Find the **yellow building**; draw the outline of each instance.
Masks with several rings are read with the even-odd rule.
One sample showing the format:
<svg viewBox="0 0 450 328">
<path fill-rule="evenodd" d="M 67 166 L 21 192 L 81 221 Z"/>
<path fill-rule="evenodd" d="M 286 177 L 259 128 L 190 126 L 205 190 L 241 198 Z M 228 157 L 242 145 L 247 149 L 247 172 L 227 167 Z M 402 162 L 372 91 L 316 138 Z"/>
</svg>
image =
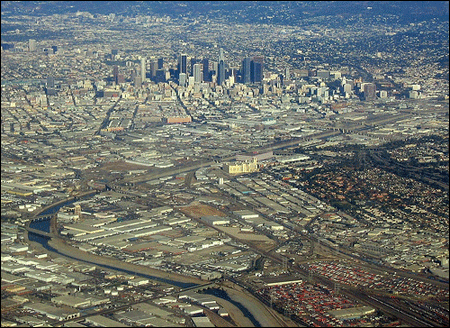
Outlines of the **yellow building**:
<svg viewBox="0 0 450 328">
<path fill-rule="evenodd" d="M 250 173 L 258 171 L 258 166 L 256 157 L 251 160 L 253 161 L 248 161 L 236 163 L 237 164 L 224 163 L 223 168 L 227 173 L 232 174 Z"/>
</svg>

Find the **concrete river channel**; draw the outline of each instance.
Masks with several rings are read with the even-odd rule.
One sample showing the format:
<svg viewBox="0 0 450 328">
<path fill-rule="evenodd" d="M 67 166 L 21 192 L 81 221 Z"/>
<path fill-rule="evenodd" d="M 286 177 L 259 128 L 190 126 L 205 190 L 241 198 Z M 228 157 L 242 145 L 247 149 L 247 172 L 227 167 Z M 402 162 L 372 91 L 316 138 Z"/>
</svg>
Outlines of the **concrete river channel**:
<svg viewBox="0 0 450 328">
<path fill-rule="evenodd" d="M 191 283 L 187 283 L 149 275 L 138 273 L 121 268 L 101 264 L 101 267 L 118 271 L 124 272 L 131 275 L 138 275 L 153 280 L 179 287 L 183 289 L 197 286 L 197 284 Z M 256 327 L 261 327 L 261 325 L 251 312 L 242 304 L 230 298 L 226 291 L 215 289 L 208 289 L 205 293 L 210 294 L 228 301 L 236 306 L 252 323 Z M 80 261 L 80 259 L 60 252 L 56 249 L 48 244 L 50 238 L 33 232 L 28 232 L 28 237 L 29 241 L 39 243 L 46 249 L 63 257 Z M 50 227 L 51 221 L 50 217 L 45 219 L 31 221 L 28 227 L 45 232 L 50 233 Z M 75 199 L 49 208 L 44 212 L 41 213 L 40 216 L 49 215 L 55 215 L 60 208 L 71 204 L 76 201 Z M 98 265 L 97 263 L 84 259 L 81 261 L 88 263 Z"/>
</svg>

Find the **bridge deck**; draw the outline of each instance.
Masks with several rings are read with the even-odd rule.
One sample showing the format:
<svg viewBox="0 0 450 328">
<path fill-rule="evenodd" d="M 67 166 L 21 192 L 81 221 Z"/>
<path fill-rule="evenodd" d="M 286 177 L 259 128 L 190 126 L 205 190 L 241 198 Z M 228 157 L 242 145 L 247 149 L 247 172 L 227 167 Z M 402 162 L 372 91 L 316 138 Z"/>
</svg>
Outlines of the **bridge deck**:
<svg viewBox="0 0 450 328">
<path fill-rule="evenodd" d="M 45 232 L 41 230 L 35 229 L 30 227 L 26 227 L 26 230 L 29 232 L 35 233 L 35 234 L 43 236 L 50 238 L 54 237 L 52 236 L 54 235 L 48 232 Z"/>
</svg>

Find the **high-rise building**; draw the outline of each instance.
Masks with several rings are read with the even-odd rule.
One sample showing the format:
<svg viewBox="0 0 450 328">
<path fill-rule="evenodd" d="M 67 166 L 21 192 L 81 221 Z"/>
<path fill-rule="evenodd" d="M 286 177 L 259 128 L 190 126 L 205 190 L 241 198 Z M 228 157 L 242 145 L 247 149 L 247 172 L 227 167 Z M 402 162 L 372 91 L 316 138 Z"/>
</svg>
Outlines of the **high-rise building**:
<svg viewBox="0 0 450 328">
<path fill-rule="evenodd" d="M 188 79 L 188 85 L 192 87 L 193 85 L 194 87 L 195 81 L 193 76 L 189 76 Z"/>
<path fill-rule="evenodd" d="M 54 78 L 53 76 L 48 76 L 47 79 L 47 88 L 53 88 L 55 87 Z"/>
<path fill-rule="evenodd" d="M 145 81 L 146 77 L 146 61 L 145 57 L 141 57 L 141 80 L 142 82 Z"/>
<path fill-rule="evenodd" d="M 187 55 L 183 54 L 178 58 L 178 74 L 183 73 L 187 74 Z"/>
<path fill-rule="evenodd" d="M 366 83 L 368 84 L 364 84 L 364 99 L 367 100 L 372 100 L 376 99 L 376 85 L 372 83 Z"/>
<path fill-rule="evenodd" d="M 249 57 L 245 58 L 244 59 L 242 63 L 242 82 L 245 84 L 249 84 L 251 81 L 251 58 L 247 58 Z"/>
<path fill-rule="evenodd" d="M 116 64 L 113 68 L 113 78 L 115 83 L 118 84 L 118 81 L 119 69 L 117 65 Z"/>
<path fill-rule="evenodd" d="M 209 81 L 209 60 L 206 58 L 204 58 L 202 62 L 203 66 L 203 81 Z"/>
<path fill-rule="evenodd" d="M 263 68 L 264 58 L 261 56 L 255 56 L 252 61 L 251 64 L 251 81 L 254 83 L 261 83 L 263 79 Z"/>
<path fill-rule="evenodd" d="M 115 84 L 119 84 L 124 83 L 124 78 L 123 74 L 119 74 L 119 69 L 117 65 L 115 65 L 113 69 L 113 75 Z"/>
<path fill-rule="evenodd" d="M 158 69 L 158 65 L 157 61 L 154 61 L 150 63 L 150 74 L 152 79 L 154 79 L 156 75 L 156 70 Z"/>
<path fill-rule="evenodd" d="M 137 88 L 141 88 L 142 84 L 142 79 L 140 75 L 138 74 L 137 73 L 134 77 L 134 87 Z"/>
<path fill-rule="evenodd" d="M 58 47 L 56 46 L 51 46 L 52 49 L 54 54 L 57 53 L 58 49 Z"/>
<path fill-rule="evenodd" d="M 156 69 L 155 82 L 159 83 L 157 82 L 165 82 L 166 80 L 166 71 L 163 69 L 158 69 L 157 71 Z"/>
<path fill-rule="evenodd" d="M 284 79 L 286 80 L 290 80 L 290 72 L 289 67 L 286 67 L 285 70 Z"/>
<path fill-rule="evenodd" d="M 345 83 L 343 86 L 343 92 L 345 93 L 349 93 L 351 92 L 353 88 L 352 89 L 352 84 L 348 83 Z"/>
<path fill-rule="evenodd" d="M 217 77 L 217 83 L 218 85 L 222 85 L 225 79 L 225 64 L 224 59 L 223 48 L 220 48 L 219 53 L 219 59 Z"/>
<path fill-rule="evenodd" d="M 164 60 L 163 58 L 159 58 L 158 61 L 158 69 L 163 69 Z"/>
<path fill-rule="evenodd" d="M 193 70 L 194 82 L 202 82 L 202 75 L 201 68 L 201 64 L 197 63 L 195 65 L 194 63 Z"/>
<path fill-rule="evenodd" d="M 200 60 L 196 58 L 192 57 L 190 61 L 190 68 L 191 76 L 195 75 L 194 74 L 194 65 L 201 62 L 200 61 Z"/>
<path fill-rule="evenodd" d="M 187 78 L 187 77 L 186 73 L 180 73 L 179 76 L 178 83 L 179 81 L 179 86 L 184 86 L 182 87 L 186 86 Z"/>
<path fill-rule="evenodd" d="M 33 39 L 29 39 L 29 42 L 28 47 L 30 52 L 32 52 L 36 51 L 37 47 L 36 42 L 37 41 Z"/>
</svg>

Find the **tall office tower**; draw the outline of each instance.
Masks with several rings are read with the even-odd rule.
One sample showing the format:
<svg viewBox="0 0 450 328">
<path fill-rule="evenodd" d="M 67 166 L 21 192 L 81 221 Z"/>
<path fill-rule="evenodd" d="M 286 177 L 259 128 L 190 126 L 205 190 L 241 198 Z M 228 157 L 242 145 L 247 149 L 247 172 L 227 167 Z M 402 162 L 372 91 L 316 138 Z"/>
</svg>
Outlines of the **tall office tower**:
<svg viewBox="0 0 450 328">
<path fill-rule="evenodd" d="M 156 71 L 158 67 L 158 63 L 155 61 L 154 61 L 150 63 L 150 74 L 152 79 L 154 79 L 156 75 Z"/>
<path fill-rule="evenodd" d="M 376 85 L 372 83 L 368 83 L 364 85 L 364 99 L 367 100 L 372 100 L 376 99 Z"/>
<path fill-rule="evenodd" d="M 200 60 L 193 57 L 192 57 L 190 61 L 190 72 L 192 77 L 194 74 L 194 65 L 201 62 L 200 61 Z"/>
<path fill-rule="evenodd" d="M 116 64 L 113 68 L 113 75 L 114 81 L 117 85 L 118 83 L 119 69 L 117 65 Z"/>
<path fill-rule="evenodd" d="M 194 82 L 202 82 L 202 75 L 201 68 L 201 64 L 197 63 L 195 65 L 194 63 L 193 70 Z"/>
<path fill-rule="evenodd" d="M 352 90 L 352 85 L 349 83 L 345 83 L 343 86 L 343 92 L 346 93 L 350 93 Z"/>
<path fill-rule="evenodd" d="M 57 46 L 51 46 L 52 49 L 54 54 L 57 53 L 58 49 Z"/>
<path fill-rule="evenodd" d="M 112 49 L 111 52 L 112 55 L 114 56 L 118 54 L 118 49 Z"/>
<path fill-rule="evenodd" d="M 146 77 L 146 61 L 145 57 L 141 57 L 141 80 L 142 82 L 145 81 Z"/>
<path fill-rule="evenodd" d="M 47 79 L 47 88 L 53 88 L 55 87 L 54 78 L 53 76 L 48 76 Z"/>
<path fill-rule="evenodd" d="M 252 61 L 251 64 L 251 79 L 253 83 L 258 83 L 262 82 L 263 78 L 263 66 L 264 58 L 261 56 L 255 56 Z"/>
<path fill-rule="evenodd" d="M 290 80 L 290 71 L 288 67 L 286 67 L 285 70 L 285 74 L 284 79 L 286 80 Z"/>
<path fill-rule="evenodd" d="M 187 55 L 183 54 L 178 58 L 178 74 L 184 73 L 187 74 Z"/>
<path fill-rule="evenodd" d="M 188 85 L 192 87 L 193 87 L 195 83 L 194 78 L 193 76 L 189 76 L 188 79 Z"/>
<path fill-rule="evenodd" d="M 209 81 L 209 60 L 206 58 L 204 58 L 202 62 L 203 66 L 203 81 Z"/>
<path fill-rule="evenodd" d="M 163 58 L 159 58 L 158 61 L 158 69 L 163 69 L 164 58 L 163 60 Z"/>
<path fill-rule="evenodd" d="M 134 87 L 137 88 L 141 88 L 142 84 L 142 79 L 140 75 L 139 74 L 135 74 L 134 79 Z"/>
<path fill-rule="evenodd" d="M 29 39 L 29 42 L 28 47 L 30 52 L 32 52 L 36 51 L 37 47 L 36 42 L 37 41 L 33 39 Z"/>
<path fill-rule="evenodd" d="M 155 82 L 159 83 L 160 82 L 165 82 L 166 80 L 166 73 L 164 69 L 158 69 L 157 71 L 156 69 Z"/>
<path fill-rule="evenodd" d="M 217 76 L 217 83 L 218 85 L 222 85 L 225 79 L 225 65 L 223 52 L 223 48 L 220 48 L 219 53 L 219 60 Z"/>
<path fill-rule="evenodd" d="M 244 84 L 249 84 L 251 81 L 251 58 L 244 58 L 243 62 L 242 63 L 242 80 Z"/>
<path fill-rule="evenodd" d="M 182 87 L 186 86 L 187 78 L 187 74 L 185 73 L 180 73 L 179 76 L 178 83 L 179 81 L 179 86 L 184 86 Z"/>
</svg>

